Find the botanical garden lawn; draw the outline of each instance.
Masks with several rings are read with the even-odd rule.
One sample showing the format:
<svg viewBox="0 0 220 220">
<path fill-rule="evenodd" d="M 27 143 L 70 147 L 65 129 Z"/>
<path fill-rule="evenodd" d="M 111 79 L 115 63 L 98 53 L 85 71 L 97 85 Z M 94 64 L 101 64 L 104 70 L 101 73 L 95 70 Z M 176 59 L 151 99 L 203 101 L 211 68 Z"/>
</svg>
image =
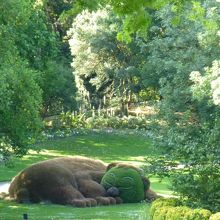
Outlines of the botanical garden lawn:
<svg viewBox="0 0 220 220">
<path fill-rule="evenodd" d="M 61 156 L 70 156 L 77 155 L 86 156 L 102 160 L 107 163 L 113 161 L 120 161 L 132 163 L 138 165 L 143 165 L 145 156 L 156 156 L 158 153 L 153 148 L 149 139 L 145 136 L 133 131 L 123 131 L 113 132 L 90 132 L 86 134 L 79 134 L 71 137 L 61 138 L 43 142 L 36 145 L 35 150 L 31 150 L 28 155 L 21 159 L 15 159 L 12 167 L 8 167 L 0 166 L 0 181 L 9 180 L 18 172 L 27 166 L 38 161 L 49 159 Z M 126 204 L 104 207 L 86 208 L 82 209 L 56 205 L 47 205 L 43 204 L 33 205 L 29 205 L 17 204 L 13 202 L 0 201 L 0 220 L 21 219 L 22 213 L 28 213 L 30 220 L 37 219 L 59 220 L 72 219 L 147 219 L 149 207 L 149 205 L 144 203 L 134 204 Z M 170 194 L 171 192 L 168 188 L 168 182 L 158 182 L 155 177 L 151 179 L 152 189 L 159 193 L 166 194 Z M 38 154 L 37 150 L 41 150 Z"/>
</svg>

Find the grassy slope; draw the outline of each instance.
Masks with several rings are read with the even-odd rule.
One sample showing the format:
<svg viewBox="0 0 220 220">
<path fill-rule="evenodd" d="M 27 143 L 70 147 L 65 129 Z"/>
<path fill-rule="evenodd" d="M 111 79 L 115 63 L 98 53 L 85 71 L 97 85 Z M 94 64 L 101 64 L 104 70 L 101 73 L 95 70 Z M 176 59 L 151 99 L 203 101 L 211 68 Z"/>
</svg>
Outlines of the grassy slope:
<svg viewBox="0 0 220 220">
<path fill-rule="evenodd" d="M 0 202 L 0 220 L 17 220 L 22 219 L 22 215 L 25 213 L 28 213 L 29 219 L 32 220 L 75 220 L 79 219 L 93 220 L 103 219 L 108 220 L 122 220 L 120 219 L 129 220 L 148 220 L 149 205 L 141 203 L 137 204 L 126 204 L 111 206 L 105 206 L 89 208 L 74 208 L 65 206 L 55 205 L 45 205 L 41 204 L 35 205 L 19 205 L 11 202 L 7 202 L 3 201 L 5 202 Z"/>
<path fill-rule="evenodd" d="M 100 159 L 106 162 L 115 161 L 121 161 L 133 163 L 139 165 L 143 163 L 145 155 L 156 155 L 149 141 L 145 137 L 132 133 L 125 135 L 123 132 L 119 134 L 109 133 L 102 133 L 97 133 L 85 135 L 79 135 L 72 137 L 45 142 L 37 145 L 36 148 L 41 149 L 40 154 L 35 151 L 31 151 L 30 154 L 21 159 L 15 159 L 14 163 L 14 167 L 10 168 L 0 167 L 0 180 L 9 180 L 19 171 L 25 167 L 35 162 L 60 156 L 71 155 L 78 155 L 87 156 Z M 26 212 L 31 216 L 31 219 L 109 219 L 146 219 L 145 215 L 150 207 L 144 204 L 125 204 L 117 206 L 103 207 L 80 209 L 75 208 L 51 205 L 19 205 L 12 202 L 6 202 L 0 201 L 0 220 L 19 219 L 19 216 Z M 167 188 L 168 182 L 158 183 L 155 179 L 151 179 L 153 189 L 160 193 L 170 194 L 170 192 Z"/>
</svg>

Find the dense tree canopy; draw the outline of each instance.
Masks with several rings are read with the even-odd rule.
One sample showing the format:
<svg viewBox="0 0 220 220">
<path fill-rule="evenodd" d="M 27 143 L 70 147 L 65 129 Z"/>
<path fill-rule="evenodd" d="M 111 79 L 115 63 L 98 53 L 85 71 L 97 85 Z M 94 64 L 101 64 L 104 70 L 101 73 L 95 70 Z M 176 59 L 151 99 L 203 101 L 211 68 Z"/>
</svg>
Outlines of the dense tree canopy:
<svg viewBox="0 0 220 220">
<path fill-rule="evenodd" d="M 116 98 L 122 105 L 123 112 L 126 114 L 125 105 L 131 102 L 132 96 L 138 93 L 139 76 L 139 72 L 138 68 L 140 64 L 141 59 L 140 49 L 137 44 L 133 43 L 127 45 L 124 43 L 117 40 L 116 35 L 121 24 L 109 7 L 108 8 L 91 13 L 86 11 L 83 12 L 75 18 L 72 28 L 68 32 L 71 51 L 74 58 L 72 65 L 74 69 L 74 73 L 79 96 L 84 104 L 88 103 L 87 109 L 90 106 L 97 108 L 104 105 L 106 107 L 111 106 L 111 104 Z"/>
<path fill-rule="evenodd" d="M 0 18 L 0 57 L 0 101 L 1 105 L 0 110 L 0 138 L 1 142 L 0 153 L 6 157 L 8 157 L 13 153 L 20 155 L 24 154 L 29 145 L 38 134 L 42 126 L 42 120 L 40 115 L 59 113 L 64 109 L 72 109 L 74 105 L 74 97 L 75 89 L 70 64 L 68 67 L 68 56 L 62 54 L 60 49 L 61 42 L 53 28 L 53 24 L 49 22 L 47 15 L 41 6 L 34 1 L 24 0 L 20 1 L 15 0 L 11 1 L 2 1 L 0 4 L 1 13 Z"/>
<path fill-rule="evenodd" d="M 161 117 L 166 121 L 167 125 L 163 128 L 155 143 L 158 147 L 161 138 L 161 147 L 165 148 L 166 155 L 164 163 L 154 161 L 155 168 L 159 174 L 170 160 L 172 165 L 177 160 L 184 165 L 184 169 L 167 171 L 161 173 L 172 176 L 173 186 L 177 192 L 194 202 L 208 208 L 218 209 L 217 201 L 219 198 L 218 194 L 220 190 L 218 186 L 219 172 L 219 153 L 218 140 L 220 136 L 219 129 L 219 121 L 220 111 L 218 103 L 219 97 L 219 71 L 218 62 L 220 54 L 219 53 L 219 3 L 214 1 L 203 1 L 199 2 L 187 3 L 182 6 L 182 12 L 176 17 L 175 12 L 171 6 L 166 6 L 157 11 L 154 15 L 154 22 L 150 28 L 149 34 L 150 40 L 141 42 L 147 57 L 142 70 L 142 77 L 145 78 L 144 83 L 147 86 L 153 86 L 158 89 L 162 98 L 159 104 L 160 112 Z M 187 178 L 188 183 L 184 184 Z"/>
</svg>

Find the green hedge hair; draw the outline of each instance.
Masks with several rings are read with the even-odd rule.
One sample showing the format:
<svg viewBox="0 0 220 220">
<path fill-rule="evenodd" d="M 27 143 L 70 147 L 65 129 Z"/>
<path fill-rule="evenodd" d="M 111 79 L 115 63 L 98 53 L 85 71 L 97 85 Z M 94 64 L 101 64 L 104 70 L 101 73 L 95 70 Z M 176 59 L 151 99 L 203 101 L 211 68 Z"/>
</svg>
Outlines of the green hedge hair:
<svg viewBox="0 0 220 220">
<path fill-rule="evenodd" d="M 103 177 L 101 181 L 101 183 L 107 191 L 110 187 L 115 187 L 119 189 L 119 195 L 121 199 L 122 199 L 124 203 L 132 203 L 139 202 L 145 199 L 145 192 L 148 187 L 149 189 L 149 184 L 144 182 L 141 174 L 138 170 L 128 166 L 115 166 L 115 168 L 113 164 L 113 167 L 109 167 L 108 171 L 106 173 Z"/>
</svg>

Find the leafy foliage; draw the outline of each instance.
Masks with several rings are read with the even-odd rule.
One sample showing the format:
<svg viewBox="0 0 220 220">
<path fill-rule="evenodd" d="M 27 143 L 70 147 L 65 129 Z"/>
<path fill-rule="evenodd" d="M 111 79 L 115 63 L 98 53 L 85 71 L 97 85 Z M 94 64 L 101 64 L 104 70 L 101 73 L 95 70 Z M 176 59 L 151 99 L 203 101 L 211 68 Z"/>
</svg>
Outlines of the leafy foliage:
<svg viewBox="0 0 220 220">
<path fill-rule="evenodd" d="M 149 129 L 151 125 L 150 125 L 148 120 L 144 117 L 129 116 L 127 117 L 124 116 L 123 118 L 116 116 L 108 116 L 103 113 L 91 116 L 89 115 L 91 114 L 75 114 L 75 115 L 70 112 L 65 112 L 60 115 L 60 117 L 56 117 L 52 119 L 50 125 L 47 121 L 47 126 L 51 129 L 59 130 L 60 129 L 65 131 L 67 129 L 78 129 L 82 128 L 95 129 L 101 129 L 105 128 L 110 129 L 125 129 L 123 128 L 130 129 L 145 130 Z"/>
<path fill-rule="evenodd" d="M 210 220 L 218 220 L 220 217 L 220 213 L 218 212 L 216 213 L 212 215 L 211 214 Z"/>
<path fill-rule="evenodd" d="M 78 15 L 74 21 L 72 27 L 68 33 L 70 40 L 69 39 L 72 54 L 74 58 L 72 65 L 74 69 L 74 72 L 79 98 L 85 106 L 82 108 L 89 108 L 89 106 L 96 108 L 104 106 L 111 106 L 111 102 L 118 98 L 121 105 L 121 109 L 122 113 L 127 114 L 127 110 L 125 106 L 131 101 L 132 94 L 137 93 L 139 81 L 139 72 L 137 67 L 141 63 L 138 54 L 139 49 L 137 44 L 133 43 L 129 45 L 119 42 L 116 38 L 116 34 L 120 23 L 116 16 L 116 19 L 110 10 L 108 8 L 91 13 L 87 11 L 83 11 L 82 14 Z"/>
<path fill-rule="evenodd" d="M 157 100 L 159 114 L 155 115 L 157 124 L 154 136 L 156 145 L 164 151 L 164 157 L 149 161 L 150 167 L 149 172 L 171 177 L 173 187 L 187 202 L 191 207 L 199 206 L 213 210 L 219 210 L 220 188 L 219 178 L 220 160 L 219 156 L 220 122 L 219 42 L 220 6 L 218 1 L 199 0 L 195 1 L 159 0 L 154 1 L 110 0 L 73 0 L 63 1 L 45 0 L 41 1 L 25 0 L 0 1 L 0 105 L 0 137 L 1 141 L 0 154 L 7 158 L 14 153 L 18 155 L 23 155 L 42 126 L 39 112 L 43 116 L 59 114 L 63 111 L 61 125 L 70 129 L 78 127 L 101 128 L 105 127 L 122 128 L 149 129 L 148 122 L 145 118 L 135 117 L 122 117 L 128 115 L 128 109 L 132 103 L 149 100 Z M 107 117 L 108 112 L 119 111 L 120 117 Z M 68 112 L 76 109 L 81 112 L 78 116 Z M 68 49 L 67 38 L 69 39 L 71 54 Z M 73 69 L 75 81 L 70 66 L 71 61 Z M 65 32 L 70 28 L 67 37 Z M 94 116 L 97 110 L 99 116 Z M 183 208 L 180 212 L 188 211 Z M 169 213 L 164 209 L 164 214 Z"/>
<path fill-rule="evenodd" d="M 173 3 L 177 9 L 181 8 L 182 3 L 184 0 L 179 1 L 175 0 L 153 0 L 155 1 L 149 0 L 140 0 L 136 1 L 128 0 L 109 0 L 111 1 L 103 0 L 94 0 L 90 1 L 84 0 L 78 0 L 73 2 L 73 8 L 66 12 L 63 17 L 65 18 L 69 17 L 73 17 L 81 12 L 86 9 L 92 10 L 96 10 L 98 8 L 108 6 L 110 5 L 115 13 L 119 16 L 123 24 L 118 31 L 117 37 L 118 39 L 128 43 L 132 41 L 132 35 L 135 33 L 141 35 L 146 32 L 146 28 L 150 25 L 151 21 L 151 17 L 149 15 L 149 10 L 156 9 L 160 8 L 169 3 Z"/>
<path fill-rule="evenodd" d="M 41 90 L 38 83 L 39 73 L 29 68 L 27 62 L 22 60 L 22 59 L 19 55 L 16 43 L 17 35 L 17 29 L 25 25 L 30 15 L 29 9 L 32 7 L 29 1 L 22 1 L 18 3 L 18 1 L 10 1 L 8 2 L 1 2 L 0 7 L 2 10 L 0 21 L 0 48 L 1 46 L 0 55 L 1 64 L 0 67 L 0 107 L 0 139 L 1 143 L 0 148 L 0 153 L 3 157 L 3 159 L 7 159 L 14 153 L 17 155 L 22 155 L 26 152 L 27 146 L 38 133 L 41 126 L 41 121 L 39 115 L 39 110 L 41 106 Z"/>
<path fill-rule="evenodd" d="M 198 71 L 195 71 L 191 73 L 190 77 L 194 84 L 192 87 L 192 90 L 194 98 L 200 101 L 204 100 L 211 101 L 213 102 L 209 104 L 220 106 L 220 61 L 215 60 L 214 62 L 213 60 L 212 67 L 210 68 L 205 68 L 205 75 L 202 76 Z"/>
<path fill-rule="evenodd" d="M 73 94 L 75 90 L 72 81 L 72 74 L 70 68 L 64 65 L 66 58 L 60 58 L 62 57 L 59 53 L 59 42 L 56 34 L 53 30 L 52 25 L 48 21 L 46 14 L 36 2 L 31 0 L 14 0 L 0 2 L 1 15 L 0 16 L 0 92 L 1 95 L 0 100 L 1 105 L 0 110 L 0 151 L 1 157 L 4 160 L 14 154 L 20 156 L 25 154 L 30 145 L 38 134 L 42 126 L 40 115 L 40 110 L 42 114 L 42 105 L 45 109 L 51 108 L 59 100 L 60 109 L 71 109 L 74 104 Z M 58 60 L 58 56 L 61 61 L 55 63 L 50 60 Z M 46 94 L 50 95 L 50 102 L 49 99 Z M 50 85 L 50 91 L 48 88 Z"/>
<path fill-rule="evenodd" d="M 170 176 L 171 178 L 173 189 L 184 198 L 186 198 L 191 206 L 199 206 L 213 210 L 219 210 L 219 204 L 220 194 L 219 179 L 220 175 L 219 170 L 220 166 L 219 149 L 220 128 L 219 124 L 218 87 L 219 68 L 218 61 L 214 61 L 219 55 L 219 38 L 218 34 L 219 14 L 219 4 L 215 2 L 205 1 L 201 3 L 185 4 L 183 13 L 179 15 L 180 20 L 174 24 L 175 16 L 173 12 L 173 8 L 168 6 L 163 8 L 155 13 L 158 19 L 157 24 L 150 29 L 153 38 L 143 46 L 149 54 L 149 60 L 143 68 L 143 74 L 147 74 L 145 85 L 151 85 L 158 88 L 162 97 L 160 104 L 160 115 L 165 122 L 161 130 L 157 131 L 157 136 L 155 139 L 156 146 L 160 146 L 164 151 L 165 156 L 157 159 L 153 161 L 149 161 L 151 165 L 149 171 L 161 175 Z"/>
<path fill-rule="evenodd" d="M 54 61 L 48 61 L 45 65 L 41 79 L 41 87 L 44 91 L 43 96 L 43 108 L 41 112 L 44 116 L 53 115 L 59 114 L 64 111 L 71 111 L 75 109 L 76 107 L 75 99 L 75 95 L 76 91 L 71 68 L 63 61 L 59 61 L 59 63 L 58 63 Z"/>
<path fill-rule="evenodd" d="M 186 206 L 182 206 L 181 202 L 176 199 L 157 199 L 153 204 L 150 210 L 150 215 L 152 220 L 159 220 L 168 219 L 173 220 L 177 219 L 190 220 L 199 220 L 201 219 L 208 220 L 212 213 L 208 210 L 202 209 L 190 209 L 190 208 Z"/>
<path fill-rule="evenodd" d="M 25 63 L 20 61 L 17 61 L 12 63 L 2 65 L 0 69 L 0 80 L 1 84 L 0 91 L 1 96 L 0 101 L 1 105 L 0 110 L 0 122 L 1 126 L 0 129 L 2 146 L 1 150 L 3 155 L 9 157 L 12 153 L 16 153 L 17 155 L 21 155 L 25 153 L 28 145 L 32 142 L 32 138 L 34 138 L 38 133 L 40 129 L 41 125 L 41 121 L 39 117 L 39 110 L 41 106 L 41 89 L 37 83 L 36 79 L 38 75 L 37 73 L 29 69 Z M 7 150 L 5 150 L 5 146 L 7 146 Z"/>
<path fill-rule="evenodd" d="M 60 113 L 63 110 L 71 110 L 74 108 L 75 104 L 73 96 L 75 92 L 75 90 L 71 68 L 68 62 L 68 56 L 62 54 L 61 47 L 62 49 L 60 39 L 58 33 L 54 31 L 53 25 L 50 21 L 42 5 L 37 7 L 33 8 L 30 18 L 27 23 L 22 29 L 16 30 L 17 35 L 16 42 L 19 52 L 21 57 L 27 59 L 31 68 L 35 69 L 41 72 L 41 78 L 39 83 L 43 91 L 43 108 L 41 112 L 43 116 Z"/>
</svg>

